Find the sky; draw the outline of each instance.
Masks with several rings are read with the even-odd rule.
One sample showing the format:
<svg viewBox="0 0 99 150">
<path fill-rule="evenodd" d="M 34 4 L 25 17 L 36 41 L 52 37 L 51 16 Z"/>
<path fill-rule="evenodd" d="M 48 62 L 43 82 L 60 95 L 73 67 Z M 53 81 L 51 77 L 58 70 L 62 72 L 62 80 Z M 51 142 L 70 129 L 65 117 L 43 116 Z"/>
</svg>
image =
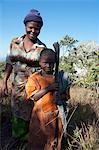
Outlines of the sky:
<svg viewBox="0 0 99 150">
<path fill-rule="evenodd" d="M 54 42 L 59 41 L 67 34 L 80 42 L 82 41 L 95 40 L 98 44 L 99 42 L 99 0 L 0 0 L 0 52 L 0 58 L 3 57 L 5 58 L 9 50 L 9 46 L 11 41 L 14 37 L 22 36 L 25 32 L 25 28 L 23 23 L 24 17 L 28 14 L 31 9 L 38 9 L 43 19 L 44 24 L 41 30 L 41 32 L 39 36 L 39 39 L 46 44 L 48 48 L 53 48 L 53 46 L 52 46 Z"/>
</svg>

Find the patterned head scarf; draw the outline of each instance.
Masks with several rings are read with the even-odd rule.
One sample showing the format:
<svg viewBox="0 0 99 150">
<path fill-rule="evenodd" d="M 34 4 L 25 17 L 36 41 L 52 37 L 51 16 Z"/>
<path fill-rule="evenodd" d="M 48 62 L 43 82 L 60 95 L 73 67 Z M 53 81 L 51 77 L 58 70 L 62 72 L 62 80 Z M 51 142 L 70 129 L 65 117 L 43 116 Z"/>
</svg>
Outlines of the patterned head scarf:
<svg viewBox="0 0 99 150">
<path fill-rule="evenodd" d="M 41 28 L 43 25 L 43 21 L 41 15 L 40 17 L 40 12 L 37 10 L 36 9 L 32 9 L 31 11 L 30 9 L 29 15 L 28 13 L 24 19 L 24 24 L 26 24 L 26 23 L 31 21 L 38 22 L 41 24 Z"/>
</svg>

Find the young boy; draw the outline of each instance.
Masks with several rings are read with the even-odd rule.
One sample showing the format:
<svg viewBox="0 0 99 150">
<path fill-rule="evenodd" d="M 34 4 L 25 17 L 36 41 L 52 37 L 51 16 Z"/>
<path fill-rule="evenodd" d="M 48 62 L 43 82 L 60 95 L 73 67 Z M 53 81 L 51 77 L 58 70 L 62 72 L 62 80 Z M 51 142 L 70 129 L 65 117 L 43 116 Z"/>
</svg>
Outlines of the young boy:
<svg viewBox="0 0 99 150">
<path fill-rule="evenodd" d="M 65 105 L 67 100 L 70 98 L 69 94 L 69 90 L 70 84 L 67 76 L 62 70 L 59 74 L 59 82 L 55 82 L 54 72 L 55 62 L 55 52 L 51 49 L 47 49 L 47 48 L 43 50 L 40 55 L 39 63 L 41 67 L 41 71 L 33 74 L 28 78 L 28 83 L 27 81 L 26 88 L 27 100 L 33 100 L 34 102 L 34 106 L 31 117 L 29 132 L 29 149 L 35 148 L 36 149 L 43 149 L 45 148 L 49 150 L 53 145 L 54 138 L 55 132 L 55 121 L 58 115 L 58 134 L 59 138 L 57 147 L 60 149 L 61 138 L 62 136 L 62 131 L 65 130 L 66 124 L 64 121 L 66 117 L 65 114 L 66 109 L 64 109 L 66 105 Z M 55 91 L 57 91 L 59 92 L 62 103 L 59 105 L 57 105 L 55 101 Z"/>
</svg>

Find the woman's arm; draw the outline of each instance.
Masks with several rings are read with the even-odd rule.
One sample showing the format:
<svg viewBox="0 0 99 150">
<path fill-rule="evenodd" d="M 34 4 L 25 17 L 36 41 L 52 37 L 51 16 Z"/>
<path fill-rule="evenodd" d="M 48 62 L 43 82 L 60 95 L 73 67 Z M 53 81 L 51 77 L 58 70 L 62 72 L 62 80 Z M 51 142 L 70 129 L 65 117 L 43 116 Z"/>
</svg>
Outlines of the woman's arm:
<svg viewBox="0 0 99 150">
<path fill-rule="evenodd" d="M 9 78 L 13 68 L 12 65 L 7 63 L 6 66 L 4 78 L 2 90 L 2 95 L 8 95 L 8 87 L 7 82 Z"/>
</svg>

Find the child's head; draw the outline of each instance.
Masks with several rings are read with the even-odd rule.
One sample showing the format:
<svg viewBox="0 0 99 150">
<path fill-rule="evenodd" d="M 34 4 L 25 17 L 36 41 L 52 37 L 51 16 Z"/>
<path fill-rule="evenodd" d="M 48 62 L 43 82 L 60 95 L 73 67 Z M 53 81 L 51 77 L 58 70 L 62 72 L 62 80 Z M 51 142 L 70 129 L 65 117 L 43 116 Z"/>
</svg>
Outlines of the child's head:
<svg viewBox="0 0 99 150">
<path fill-rule="evenodd" d="M 45 48 L 45 49 L 41 51 L 40 56 L 39 63 L 44 73 L 45 72 L 47 74 L 52 74 L 53 72 L 53 70 L 55 62 L 55 52 L 51 49 Z"/>
</svg>

